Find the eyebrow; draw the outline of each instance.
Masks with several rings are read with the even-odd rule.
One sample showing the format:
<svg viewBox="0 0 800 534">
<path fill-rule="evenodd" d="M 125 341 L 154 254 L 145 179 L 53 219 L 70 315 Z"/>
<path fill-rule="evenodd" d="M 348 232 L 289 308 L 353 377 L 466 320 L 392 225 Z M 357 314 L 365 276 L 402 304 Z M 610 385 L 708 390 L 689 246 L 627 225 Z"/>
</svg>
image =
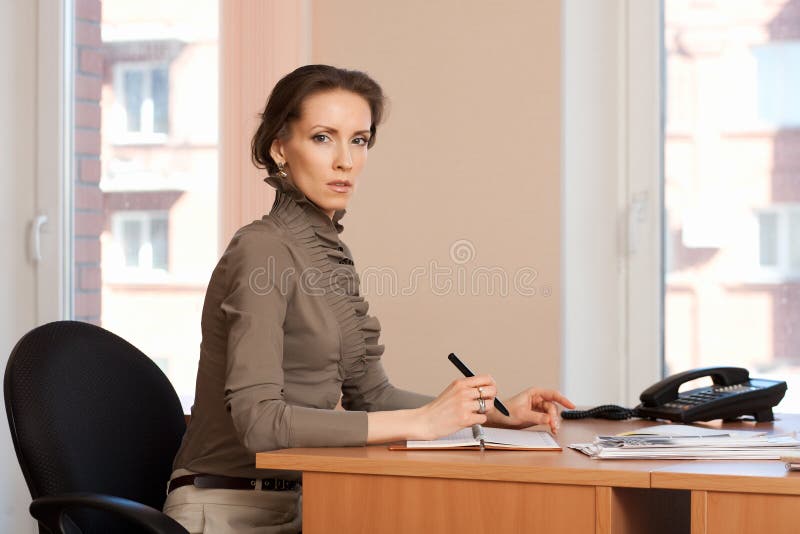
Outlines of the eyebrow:
<svg viewBox="0 0 800 534">
<path fill-rule="evenodd" d="M 335 128 L 320 124 L 318 124 L 311 127 L 312 130 L 316 128 L 320 127 L 324 129 L 333 133 L 339 133 L 337 129 Z M 356 134 L 371 134 L 371 132 L 368 128 L 367 130 L 361 130 L 354 132 L 354 136 Z"/>
</svg>

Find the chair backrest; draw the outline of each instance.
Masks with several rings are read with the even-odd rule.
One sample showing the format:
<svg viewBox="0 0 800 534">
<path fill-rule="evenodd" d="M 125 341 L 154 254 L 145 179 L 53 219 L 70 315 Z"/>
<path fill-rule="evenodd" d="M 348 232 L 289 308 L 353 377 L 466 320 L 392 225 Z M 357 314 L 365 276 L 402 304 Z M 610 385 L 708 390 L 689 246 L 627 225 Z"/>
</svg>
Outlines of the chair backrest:
<svg viewBox="0 0 800 534">
<path fill-rule="evenodd" d="M 95 325 L 73 321 L 59 321 L 37 327 L 21 338 L 10 355 L 4 378 L 4 398 L 15 450 L 32 497 L 86 491 L 127 498 L 158 509 L 162 507 L 174 457 L 185 431 L 185 422 L 180 402 L 171 384 L 156 364 L 135 347 L 120 337 Z M 121 532 L 126 528 L 108 525 L 101 512 L 88 512 L 71 517 L 84 532 Z"/>
</svg>

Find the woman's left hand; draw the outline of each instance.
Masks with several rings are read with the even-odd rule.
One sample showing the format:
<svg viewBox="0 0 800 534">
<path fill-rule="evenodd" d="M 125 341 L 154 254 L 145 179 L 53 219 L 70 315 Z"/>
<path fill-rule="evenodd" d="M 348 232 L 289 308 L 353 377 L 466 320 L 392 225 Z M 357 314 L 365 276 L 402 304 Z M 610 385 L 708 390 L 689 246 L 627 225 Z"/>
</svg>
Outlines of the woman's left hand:
<svg viewBox="0 0 800 534">
<path fill-rule="evenodd" d="M 538 388 L 530 388 L 502 402 L 508 408 L 510 416 L 505 416 L 497 410 L 493 411 L 487 424 L 491 426 L 519 429 L 541 424 L 548 424 L 553 434 L 556 434 L 560 425 L 560 419 L 558 405 L 574 410 L 575 405 L 558 391 Z"/>
</svg>

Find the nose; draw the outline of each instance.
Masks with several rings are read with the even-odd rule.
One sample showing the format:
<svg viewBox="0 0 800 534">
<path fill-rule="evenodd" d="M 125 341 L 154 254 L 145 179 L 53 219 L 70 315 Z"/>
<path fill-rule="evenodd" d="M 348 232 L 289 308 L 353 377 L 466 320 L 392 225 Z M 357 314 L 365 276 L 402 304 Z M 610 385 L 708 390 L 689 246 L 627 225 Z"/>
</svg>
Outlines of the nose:
<svg viewBox="0 0 800 534">
<path fill-rule="evenodd" d="M 336 170 L 345 171 L 350 171 L 353 165 L 352 158 L 350 151 L 349 146 L 343 146 L 336 152 L 336 158 L 334 162 L 334 166 Z"/>
</svg>

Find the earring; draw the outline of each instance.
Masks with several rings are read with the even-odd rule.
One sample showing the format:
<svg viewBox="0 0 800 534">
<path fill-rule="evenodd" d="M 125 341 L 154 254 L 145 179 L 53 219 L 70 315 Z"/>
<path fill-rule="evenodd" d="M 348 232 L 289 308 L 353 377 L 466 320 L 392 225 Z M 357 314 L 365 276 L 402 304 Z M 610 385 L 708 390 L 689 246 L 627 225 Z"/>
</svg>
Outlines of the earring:
<svg viewBox="0 0 800 534">
<path fill-rule="evenodd" d="M 281 178 L 287 178 L 288 174 L 285 170 L 285 164 L 281 162 L 277 162 L 278 170 L 277 175 Z"/>
</svg>

